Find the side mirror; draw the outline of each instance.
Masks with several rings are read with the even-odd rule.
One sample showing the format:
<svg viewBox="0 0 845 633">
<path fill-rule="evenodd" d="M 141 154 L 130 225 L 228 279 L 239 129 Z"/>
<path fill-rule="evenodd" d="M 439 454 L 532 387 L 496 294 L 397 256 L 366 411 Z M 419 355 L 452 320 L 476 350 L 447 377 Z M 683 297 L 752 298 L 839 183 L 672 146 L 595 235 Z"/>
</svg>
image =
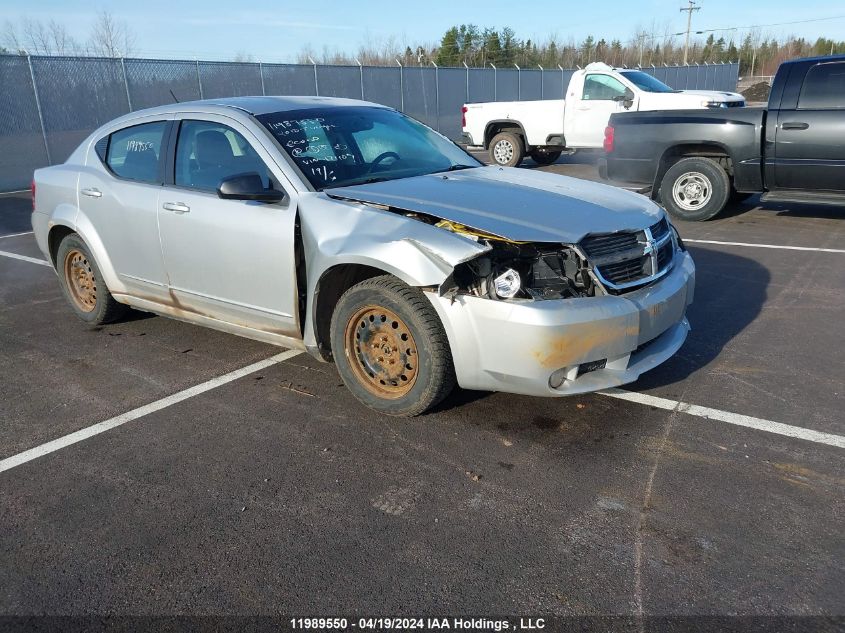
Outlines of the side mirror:
<svg viewBox="0 0 845 633">
<path fill-rule="evenodd" d="M 277 190 L 264 188 L 262 180 L 258 173 L 252 172 L 231 176 L 222 180 L 217 189 L 217 194 L 221 199 L 250 200 L 272 203 L 282 201 L 285 197 L 285 192 Z"/>
<path fill-rule="evenodd" d="M 624 107 L 630 108 L 633 103 L 634 97 L 634 93 L 628 88 L 626 88 L 624 94 L 617 95 L 613 97 L 613 101 L 622 102 Z"/>
</svg>

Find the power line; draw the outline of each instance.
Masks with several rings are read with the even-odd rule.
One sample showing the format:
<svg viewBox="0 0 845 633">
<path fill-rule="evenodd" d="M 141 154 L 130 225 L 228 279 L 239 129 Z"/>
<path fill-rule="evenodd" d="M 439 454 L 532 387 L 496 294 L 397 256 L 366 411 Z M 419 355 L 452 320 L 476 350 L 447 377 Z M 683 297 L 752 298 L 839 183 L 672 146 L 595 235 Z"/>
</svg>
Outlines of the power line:
<svg viewBox="0 0 845 633">
<path fill-rule="evenodd" d="M 820 18 L 783 22 L 763 24 L 750 25 L 722 28 L 706 29 L 694 31 L 697 34 L 737 30 L 760 28 L 791 25 L 809 23 L 832 20 L 845 19 L 845 14 L 839 15 Z M 679 35 L 683 33 L 678 33 L 675 35 Z"/>
</svg>

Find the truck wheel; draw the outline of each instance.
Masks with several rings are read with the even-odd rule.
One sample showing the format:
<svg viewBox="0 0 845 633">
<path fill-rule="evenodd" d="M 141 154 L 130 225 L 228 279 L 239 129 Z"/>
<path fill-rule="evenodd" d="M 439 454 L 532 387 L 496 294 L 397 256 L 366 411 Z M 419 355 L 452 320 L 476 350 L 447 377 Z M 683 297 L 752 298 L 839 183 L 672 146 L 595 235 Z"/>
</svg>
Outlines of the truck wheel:
<svg viewBox="0 0 845 633">
<path fill-rule="evenodd" d="M 516 167 L 521 163 L 525 155 L 525 151 L 524 144 L 520 136 L 512 132 L 501 132 L 491 139 L 489 147 L 489 154 L 494 163 L 501 166 Z"/>
<path fill-rule="evenodd" d="M 99 269 L 87 246 L 77 234 L 69 234 L 61 242 L 57 251 L 56 262 L 61 286 L 69 303 L 78 317 L 89 324 L 98 325 L 114 321 L 122 317 L 128 309 L 125 305 L 118 303 L 110 293 L 103 280 Z"/>
<path fill-rule="evenodd" d="M 444 399 L 453 390 L 456 380 L 450 347 L 443 327 L 434 309 L 420 290 L 409 286 L 390 274 L 365 280 L 353 286 L 342 295 L 332 315 L 330 335 L 334 359 L 343 382 L 356 398 L 368 407 L 389 415 L 410 417 L 423 413 Z"/>
<path fill-rule="evenodd" d="M 541 165 L 550 165 L 556 162 L 561 155 L 562 151 L 558 150 L 550 151 L 533 150 L 529 155 L 535 162 Z"/>
<path fill-rule="evenodd" d="M 667 211 L 676 218 L 688 221 L 703 221 L 712 218 L 723 209 L 729 198 L 731 189 L 728 175 L 718 162 L 710 158 L 690 157 L 678 161 L 667 171 L 660 185 L 659 196 Z"/>
</svg>

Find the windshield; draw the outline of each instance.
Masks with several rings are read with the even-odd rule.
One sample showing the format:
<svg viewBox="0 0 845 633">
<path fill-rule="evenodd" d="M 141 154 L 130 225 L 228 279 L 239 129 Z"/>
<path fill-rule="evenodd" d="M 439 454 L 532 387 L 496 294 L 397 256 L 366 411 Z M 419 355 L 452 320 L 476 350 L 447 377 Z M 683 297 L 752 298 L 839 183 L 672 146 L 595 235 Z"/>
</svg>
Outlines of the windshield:
<svg viewBox="0 0 845 633">
<path fill-rule="evenodd" d="M 621 71 L 621 74 L 643 91 L 657 93 L 676 92 L 676 91 L 651 75 L 641 71 Z"/>
<path fill-rule="evenodd" d="M 419 122 L 391 109 L 362 106 L 336 106 L 272 113 L 256 117 L 274 136 L 316 190 L 423 175 L 438 172 L 477 167 L 482 165 L 458 146 Z"/>
</svg>

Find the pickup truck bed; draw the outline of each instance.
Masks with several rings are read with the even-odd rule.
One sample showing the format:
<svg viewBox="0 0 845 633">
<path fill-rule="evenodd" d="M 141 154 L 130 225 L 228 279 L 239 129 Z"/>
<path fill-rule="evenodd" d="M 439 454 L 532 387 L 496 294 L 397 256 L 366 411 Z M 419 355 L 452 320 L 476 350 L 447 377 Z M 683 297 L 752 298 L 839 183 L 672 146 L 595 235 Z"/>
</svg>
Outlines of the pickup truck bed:
<svg viewBox="0 0 845 633">
<path fill-rule="evenodd" d="M 792 60 L 781 64 L 775 77 L 767 108 L 727 108 L 662 112 L 634 112 L 613 114 L 605 131 L 605 162 L 599 167 L 609 180 L 651 185 L 651 196 L 659 199 L 673 216 L 686 220 L 706 220 L 718 214 L 731 199 L 736 200 L 761 191 L 767 199 L 845 205 L 845 85 L 845 55 Z"/>
<path fill-rule="evenodd" d="M 716 158 L 729 158 L 733 169 L 733 187 L 739 191 L 760 191 L 762 186 L 761 151 L 762 137 L 767 111 L 763 108 L 746 107 L 714 110 L 683 110 L 668 112 L 640 112 L 613 116 L 610 121 L 614 131 L 614 149 L 606 155 L 606 174 L 613 179 L 629 182 L 655 184 L 655 193 L 666 170 L 679 159 L 686 156 L 704 156 Z"/>
</svg>

